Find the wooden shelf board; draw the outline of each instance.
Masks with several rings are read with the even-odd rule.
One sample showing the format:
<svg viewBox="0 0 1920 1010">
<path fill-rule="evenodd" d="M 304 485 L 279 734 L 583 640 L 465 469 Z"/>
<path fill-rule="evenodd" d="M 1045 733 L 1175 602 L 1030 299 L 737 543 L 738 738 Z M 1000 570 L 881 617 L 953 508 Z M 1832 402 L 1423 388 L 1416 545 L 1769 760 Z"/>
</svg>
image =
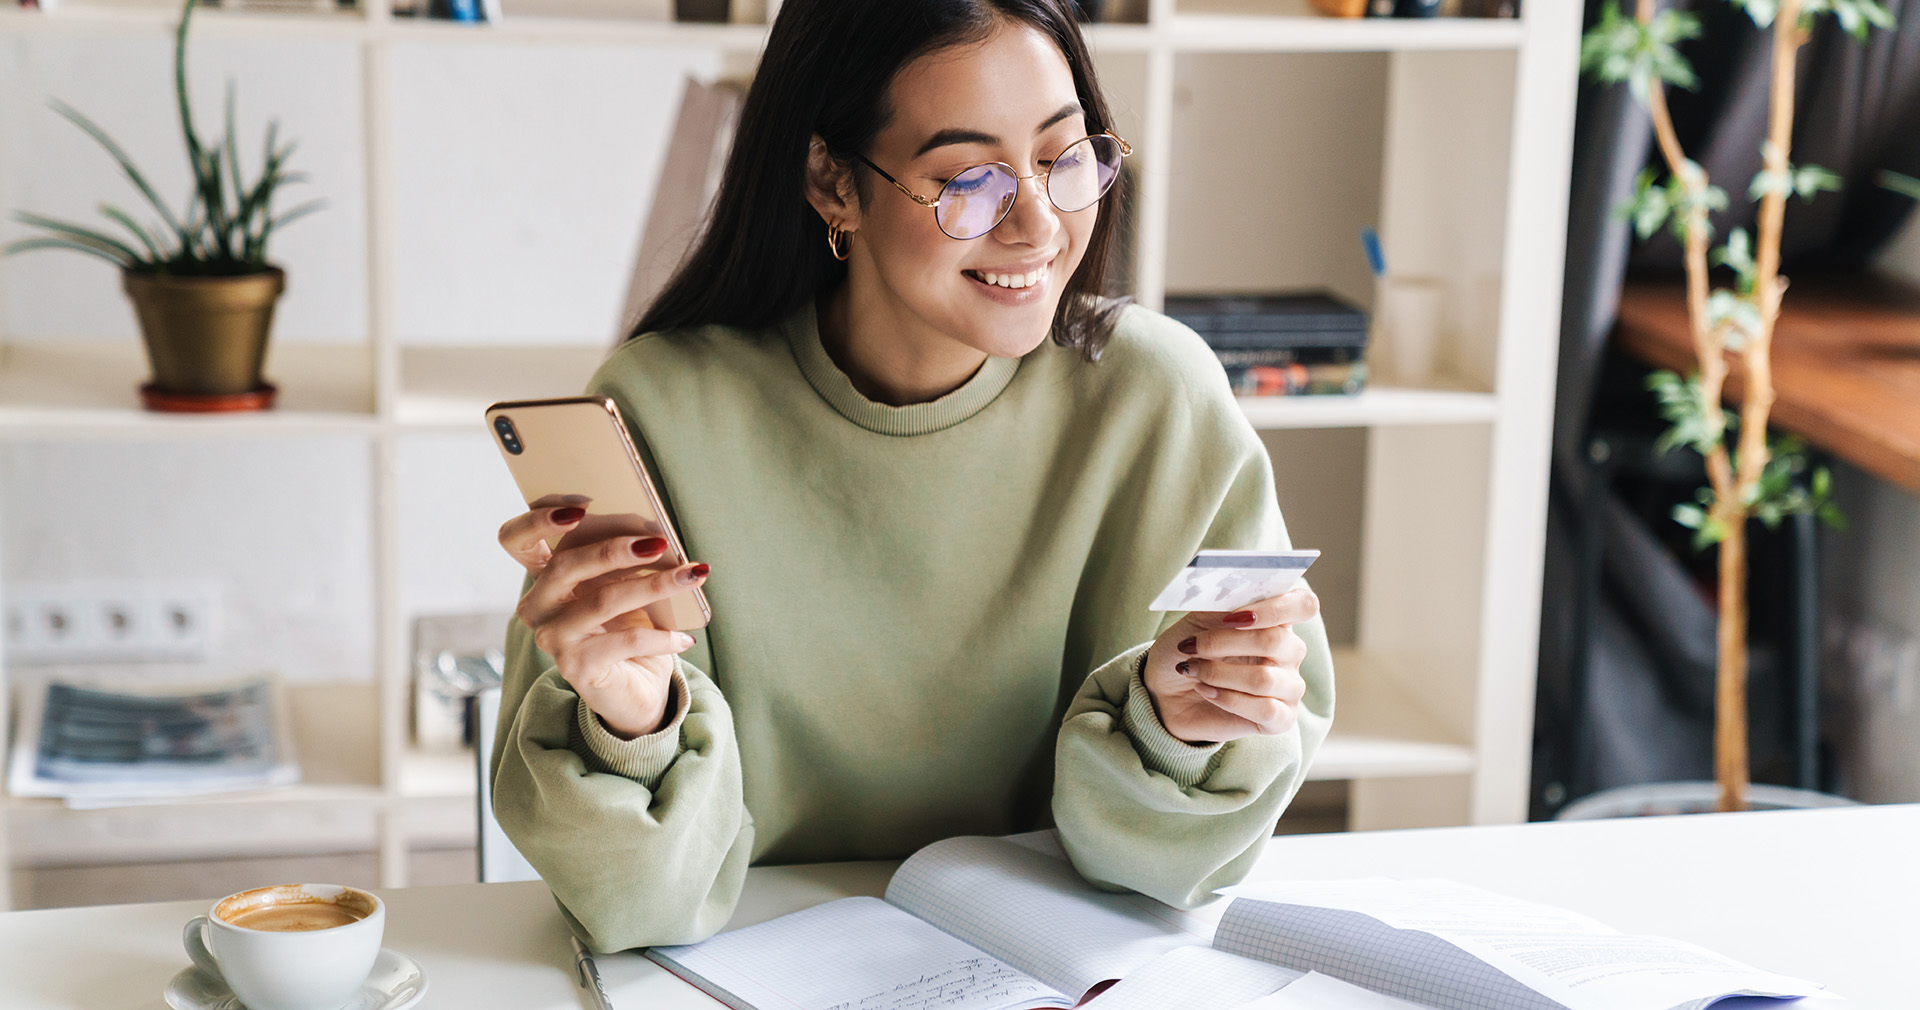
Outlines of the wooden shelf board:
<svg viewBox="0 0 1920 1010">
<path fill-rule="evenodd" d="M 1524 37 L 1524 23 L 1516 19 L 1451 18 L 1413 19 L 1385 18 L 1338 18 L 1318 14 L 1306 0 L 1180 0 L 1166 30 L 1177 52 L 1289 52 L 1518 49 Z"/>
<path fill-rule="evenodd" d="M 0 33 L 91 31 L 109 28 L 150 30 L 170 35 L 178 25 L 180 5 L 176 1 L 162 4 L 101 2 L 97 0 L 68 1 L 51 13 L 10 7 L 0 11 Z M 369 34 L 370 22 L 356 10 L 324 13 L 312 10 L 269 11 L 255 10 L 221 10 L 202 7 L 194 15 L 193 34 L 210 33 L 217 35 L 270 35 L 336 38 L 358 38 Z"/>
<path fill-rule="evenodd" d="M 1179 52 L 1352 52 L 1412 50 L 1497 50 L 1518 48 L 1525 34 L 1521 21 L 1510 19 L 1350 19 L 1319 16 L 1302 0 L 1263 0 L 1258 6 L 1217 0 L 1200 8 L 1182 10 L 1163 25 L 1104 23 L 1084 26 L 1089 45 L 1098 53 L 1145 52 L 1161 44 Z M 377 22 L 354 10 L 337 12 L 251 10 L 205 10 L 196 14 L 196 30 L 224 34 L 270 34 L 444 42 L 501 40 L 702 47 L 737 53 L 758 53 L 769 31 L 765 25 L 695 23 L 556 16 L 514 16 L 492 24 L 405 17 Z M 69 0 L 52 13 L 12 9 L 0 10 L 0 31 L 61 31 L 123 26 L 168 31 L 177 21 L 177 5 Z"/>
<path fill-rule="evenodd" d="M 1884 278 L 1799 276 L 1783 300 L 1770 355 L 1775 397 L 1769 424 L 1803 437 L 1806 441 L 1908 490 L 1920 493 L 1920 290 Z M 1675 282 L 1635 281 L 1623 289 L 1614 337 L 1627 352 L 1650 364 L 1687 374 L 1697 370 L 1683 288 Z M 1745 370 L 1737 356 L 1731 356 L 1726 400 L 1738 404 L 1744 390 Z M 1647 399 L 1647 415 L 1654 416 L 1653 400 Z"/>
<path fill-rule="evenodd" d="M 279 387 L 279 402 L 274 410 L 226 415 L 177 415 L 142 410 L 136 389 L 149 375 L 142 347 L 135 341 L 65 341 L 10 344 L 0 348 L 0 441 L 89 436 L 184 437 L 195 438 L 303 433 L 361 433 L 373 431 L 371 364 L 366 345 L 276 343 L 270 350 L 265 374 Z"/>
<path fill-rule="evenodd" d="M 1393 425 L 1459 424 L 1490 423 L 1498 417 L 1498 401 L 1494 394 L 1451 389 L 1419 389 L 1372 386 L 1355 395 L 1241 397 L 1237 400 L 1255 429 L 1371 427 Z"/>
<path fill-rule="evenodd" d="M 1372 669 L 1376 662 L 1361 651 L 1335 648 L 1333 658 L 1336 675 L 1336 712 L 1332 731 L 1308 772 L 1309 780 L 1365 779 L 1470 774 L 1477 765 L 1472 748 L 1452 738 L 1449 732 L 1415 702 L 1391 686 Z"/>
<path fill-rule="evenodd" d="M 463 23 L 440 19 L 396 18 L 375 30 L 386 32 L 397 41 L 528 41 L 699 47 L 739 53 L 758 53 L 763 46 L 768 32 L 766 25 L 695 23 L 595 18 L 513 16 L 496 23 Z"/>
<path fill-rule="evenodd" d="M 552 398 L 581 395 L 589 378 L 612 347 L 595 346 L 493 347 L 409 347 L 402 350 L 402 391 L 395 418 L 402 426 L 481 431 L 485 408 L 499 400 Z"/>
</svg>

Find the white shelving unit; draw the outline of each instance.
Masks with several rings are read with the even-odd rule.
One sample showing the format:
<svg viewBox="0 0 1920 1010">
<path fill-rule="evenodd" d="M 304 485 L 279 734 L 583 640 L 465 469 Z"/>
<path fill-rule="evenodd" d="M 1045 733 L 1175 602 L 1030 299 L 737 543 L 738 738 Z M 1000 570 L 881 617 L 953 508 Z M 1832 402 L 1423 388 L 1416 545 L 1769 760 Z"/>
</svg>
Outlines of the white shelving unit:
<svg viewBox="0 0 1920 1010">
<path fill-rule="evenodd" d="M 1530 1 L 1520 21 L 1342 21 L 1311 16 L 1302 0 L 1148 0 L 1144 23 L 1093 25 L 1088 33 L 1128 135 L 1139 139 L 1137 299 L 1158 307 L 1171 281 L 1189 291 L 1234 282 L 1249 269 L 1232 245 L 1242 228 L 1272 227 L 1296 243 L 1351 249 L 1353 234 L 1291 233 L 1287 210 L 1313 192 L 1221 192 L 1202 151 L 1175 146 L 1194 110 L 1179 111 L 1190 82 L 1291 60 L 1369 60 L 1338 65 L 1380 83 L 1378 161 L 1352 167 L 1378 183 L 1366 202 L 1398 270 L 1443 278 L 1454 301 L 1445 379 L 1409 388 L 1381 380 L 1357 397 L 1243 401 L 1252 424 L 1278 439 L 1289 429 L 1344 428 L 1365 431 L 1363 500 L 1336 504 L 1362 514 L 1355 642 L 1336 651 L 1340 711 L 1313 777 L 1351 781 L 1354 827 L 1519 821 L 1525 816 L 1551 409 L 1579 20 L 1577 5 Z M 363 0 L 362 10 L 331 15 L 205 11 L 197 34 L 352 39 L 363 50 L 368 312 L 364 344 L 277 346 L 280 410 L 234 418 L 169 418 L 139 411 L 132 396 L 145 365 L 132 343 L 8 344 L 0 348 L 0 441 L 273 439 L 320 434 L 362 436 L 371 443 L 377 668 L 370 683 L 301 686 L 296 693 L 307 782 L 297 787 L 199 802 L 77 812 L 46 801 L 0 800 L 0 867 L 55 851 L 121 861 L 362 845 L 378 849 L 383 884 L 406 884 L 408 846 L 472 832 L 471 756 L 422 753 L 408 743 L 409 621 L 398 605 L 398 441 L 409 433 L 470 430 L 493 399 L 577 392 L 600 355 L 596 349 L 403 346 L 395 335 L 390 43 L 466 39 L 544 47 L 611 42 L 715 49 L 732 65 L 752 63 L 766 28 L 520 18 L 490 28 L 391 18 L 385 0 Z M 174 5 L 67 3 L 52 15 L 0 9 L 0 36 L 171 28 Z M 1301 286 L 1280 257 L 1255 279 L 1270 287 Z"/>
</svg>

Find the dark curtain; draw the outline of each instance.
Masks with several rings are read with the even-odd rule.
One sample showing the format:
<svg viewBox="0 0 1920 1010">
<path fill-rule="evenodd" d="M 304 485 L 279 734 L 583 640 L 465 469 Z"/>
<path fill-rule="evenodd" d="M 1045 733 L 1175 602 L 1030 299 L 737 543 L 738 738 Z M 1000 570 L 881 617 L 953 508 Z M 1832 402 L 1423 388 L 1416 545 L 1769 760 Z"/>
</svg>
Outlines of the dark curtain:
<svg viewBox="0 0 1920 1010">
<path fill-rule="evenodd" d="M 1542 618 L 1532 814 L 1549 817 L 1568 800 L 1613 785 L 1710 777 L 1715 622 L 1709 582 L 1711 555 L 1692 555 L 1681 530 L 1666 517 L 1673 489 L 1701 483 L 1698 457 L 1650 452 L 1660 427 L 1652 399 L 1639 386 L 1647 369 L 1612 352 L 1608 344 L 1622 282 L 1629 275 L 1680 273 L 1680 246 L 1665 232 L 1641 243 L 1610 212 L 1630 195 L 1635 175 L 1658 159 L 1648 117 L 1624 87 L 1582 83 L 1572 176 Z M 1889 0 L 1899 27 L 1856 41 L 1825 16 L 1799 56 L 1792 162 L 1819 165 L 1844 176 L 1843 191 L 1789 202 L 1782 242 L 1787 272 L 1859 268 L 1902 226 L 1914 202 L 1874 183 L 1883 168 L 1920 176 L 1920 0 Z M 1683 49 L 1701 79 L 1697 90 L 1667 93 L 1683 148 L 1729 194 L 1731 206 L 1714 220 L 1719 233 L 1752 225 L 1757 207 L 1744 194 L 1760 163 L 1767 111 L 1771 34 L 1754 26 L 1744 10 L 1718 0 L 1680 2 L 1701 15 L 1704 31 Z M 1767 704 L 1781 649 L 1762 632 L 1770 599 L 1754 594 L 1755 780 L 1767 781 L 1770 749 L 1791 715 Z M 1755 581 L 1765 582 L 1777 550 L 1762 536 L 1753 544 Z M 1602 3 L 1588 0 L 1587 23 L 1597 21 Z"/>
</svg>

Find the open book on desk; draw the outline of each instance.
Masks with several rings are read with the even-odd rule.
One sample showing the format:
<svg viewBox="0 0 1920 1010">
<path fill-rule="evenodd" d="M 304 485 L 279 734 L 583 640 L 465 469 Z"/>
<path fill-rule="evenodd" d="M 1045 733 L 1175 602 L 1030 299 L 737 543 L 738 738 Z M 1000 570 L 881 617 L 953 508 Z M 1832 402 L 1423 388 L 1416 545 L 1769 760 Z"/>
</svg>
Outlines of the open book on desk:
<svg viewBox="0 0 1920 1010">
<path fill-rule="evenodd" d="M 1011 839 L 955 838 L 921 849 L 895 872 L 884 898 L 843 898 L 690 945 L 651 948 L 646 956 L 736 1010 L 998 1010 L 1075 1006 L 1092 996 L 1090 1010 L 1227 1010 L 1278 992 L 1310 970 L 1438 1010 L 1662 1010 L 1705 1007 L 1726 994 L 1799 996 L 1819 987 L 1751 969 L 1684 944 L 1621 935 L 1585 918 L 1448 882 L 1359 881 L 1245 885 L 1221 915 L 1185 913 L 1143 896 L 1096 891 L 1079 876 L 1048 833 Z"/>
</svg>

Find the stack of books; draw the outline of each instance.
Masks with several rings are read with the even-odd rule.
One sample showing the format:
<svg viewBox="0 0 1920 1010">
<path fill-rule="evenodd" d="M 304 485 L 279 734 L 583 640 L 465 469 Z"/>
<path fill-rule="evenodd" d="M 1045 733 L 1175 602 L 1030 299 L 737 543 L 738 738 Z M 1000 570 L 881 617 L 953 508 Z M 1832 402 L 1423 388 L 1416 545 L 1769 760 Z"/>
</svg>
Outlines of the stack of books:
<svg viewBox="0 0 1920 1010">
<path fill-rule="evenodd" d="M 1226 371 L 1237 396 L 1356 394 L 1366 385 L 1367 313 L 1329 293 L 1317 291 L 1291 294 L 1168 296 L 1164 313 L 1196 331 L 1216 353 Z"/>
<path fill-rule="evenodd" d="M 143 678 L 78 683 L 54 679 L 23 685 L 20 719 L 11 754 L 7 789 L 16 796 L 65 798 L 69 805 L 105 805 L 289 785 L 300 780 L 285 699 L 278 677 L 264 676 L 190 684 L 153 683 Z"/>
</svg>

